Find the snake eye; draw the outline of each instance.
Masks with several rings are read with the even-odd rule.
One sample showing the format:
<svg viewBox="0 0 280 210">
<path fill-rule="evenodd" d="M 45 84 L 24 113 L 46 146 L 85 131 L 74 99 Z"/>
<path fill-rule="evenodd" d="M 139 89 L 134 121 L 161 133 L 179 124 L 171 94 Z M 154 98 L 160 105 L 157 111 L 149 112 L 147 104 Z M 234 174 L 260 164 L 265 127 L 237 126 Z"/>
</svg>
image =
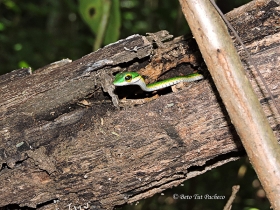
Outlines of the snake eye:
<svg viewBox="0 0 280 210">
<path fill-rule="evenodd" d="M 132 76 L 130 75 L 126 75 L 125 78 L 126 81 L 130 81 L 132 78 Z"/>
</svg>

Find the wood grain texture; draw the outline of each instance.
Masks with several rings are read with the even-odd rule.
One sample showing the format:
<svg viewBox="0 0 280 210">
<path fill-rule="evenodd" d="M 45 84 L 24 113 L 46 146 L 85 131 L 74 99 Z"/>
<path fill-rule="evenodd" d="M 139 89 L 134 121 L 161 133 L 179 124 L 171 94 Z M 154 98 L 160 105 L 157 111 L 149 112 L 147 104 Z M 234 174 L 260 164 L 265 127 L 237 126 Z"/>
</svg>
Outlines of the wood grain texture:
<svg viewBox="0 0 280 210">
<path fill-rule="evenodd" d="M 177 186 L 184 181 L 226 163 L 237 159 L 245 153 L 235 131 L 199 54 L 193 39 L 174 38 L 155 50 L 151 41 L 145 37 L 137 35 L 131 38 L 123 40 L 77 60 L 58 67 L 45 66 L 31 75 L 28 69 L 18 70 L 0 77 L 0 159 L 2 166 L 0 173 L 1 186 L 0 191 L 0 207 L 15 204 L 41 209 L 65 208 L 71 203 L 76 206 L 89 204 L 91 208 L 102 209 L 111 209 L 116 206 L 146 198 L 173 186 Z M 151 102 L 118 111 L 112 104 L 109 97 L 101 91 L 100 84 L 94 85 L 94 76 L 78 78 L 85 68 L 103 59 L 113 59 L 113 64 L 98 69 L 110 73 L 115 66 L 122 70 L 135 70 L 149 74 L 153 81 L 164 72 L 176 66 L 177 74 L 188 72 L 199 69 L 206 76 L 205 80 L 190 84 L 179 92 L 166 94 Z M 279 58 L 280 28 L 274 26 L 274 30 L 270 30 L 268 34 L 245 43 L 253 53 L 253 57 L 260 69 L 279 104 L 279 94 L 280 62 Z M 246 10 L 249 16 L 243 17 L 244 10 L 233 15 L 229 14 L 231 21 L 246 24 L 246 31 L 255 31 L 254 21 L 261 14 L 265 15 L 267 20 L 279 17 L 278 9 L 279 4 L 275 1 L 262 1 L 266 3 L 252 4 Z M 262 91 L 263 89 L 255 73 L 251 73 L 245 59 L 243 60 L 250 79 L 274 131 L 279 140 L 279 120 L 269 98 Z M 76 104 L 84 98 L 91 103 L 91 106 L 83 107 Z M 135 97 L 128 89 L 121 89 L 121 95 Z M 160 62 L 161 66 L 154 74 L 149 69 Z M 263 20 L 258 26 L 258 30 L 268 30 Z M 170 77 L 175 71 L 169 71 L 160 78 Z M 140 47 L 137 52 L 124 50 L 124 46 L 129 49 Z M 269 21 L 272 25 L 278 22 Z M 256 32 L 251 34 L 259 37 Z"/>
</svg>

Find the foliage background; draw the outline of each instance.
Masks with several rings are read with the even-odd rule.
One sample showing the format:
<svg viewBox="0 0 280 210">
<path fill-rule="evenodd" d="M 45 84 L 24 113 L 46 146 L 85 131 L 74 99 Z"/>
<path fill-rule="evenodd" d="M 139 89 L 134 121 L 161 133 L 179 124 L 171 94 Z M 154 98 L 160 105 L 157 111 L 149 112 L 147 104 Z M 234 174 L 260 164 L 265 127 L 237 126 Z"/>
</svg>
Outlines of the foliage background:
<svg viewBox="0 0 280 210">
<path fill-rule="evenodd" d="M 39 1 L 29 0 L 0 0 L 0 74 L 8 72 L 21 67 L 30 67 L 34 70 L 50 63 L 66 58 L 75 60 L 92 51 L 92 47 L 95 37 L 91 32 L 90 28 L 83 22 L 78 9 L 78 0 L 43 0 Z M 120 35 L 119 40 L 136 33 L 144 35 L 148 32 L 154 32 L 165 29 L 175 36 L 190 33 L 187 25 L 180 8 L 179 1 L 169 0 L 120 0 L 121 22 Z M 219 0 L 223 3 L 220 7 L 226 12 L 249 0 L 231 0 L 225 1 Z"/>
<path fill-rule="evenodd" d="M 30 67 L 34 70 L 50 63 L 66 58 L 76 60 L 92 51 L 93 44 L 95 37 L 87 25 L 82 20 L 78 8 L 78 0 L 45 0 L 37 1 L 27 0 L 23 1 L 15 0 L 0 0 L 0 75 L 22 67 Z M 152 209 L 184 210 L 189 209 L 199 210 L 222 209 L 231 193 L 231 187 L 236 184 L 240 185 L 241 187 L 232 209 L 241 209 L 245 210 L 262 209 L 269 209 L 269 204 L 261 187 L 256 175 L 248 162 L 247 158 L 243 158 L 238 161 L 227 164 L 193 179 L 188 180 L 183 184 L 175 188 L 167 190 L 161 194 L 145 200 L 140 201 L 132 205 L 118 207 L 121 209 L 143 209 L 147 210 Z M 121 24 L 119 40 L 136 33 L 144 35 L 148 32 L 154 32 L 165 29 L 175 36 L 186 34 L 190 32 L 183 15 L 178 1 L 164 0 L 120 0 Z M 216 2 L 225 13 L 249 1 L 249 0 L 221 0 Z M 217 195 L 224 196 L 227 198 L 222 200 L 198 199 L 194 199 L 195 194 L 204 196 L 207 195 Z M 189 196 L 193 196 L 192 199 L 173 199 L 174 194 Z"/>
</svg>

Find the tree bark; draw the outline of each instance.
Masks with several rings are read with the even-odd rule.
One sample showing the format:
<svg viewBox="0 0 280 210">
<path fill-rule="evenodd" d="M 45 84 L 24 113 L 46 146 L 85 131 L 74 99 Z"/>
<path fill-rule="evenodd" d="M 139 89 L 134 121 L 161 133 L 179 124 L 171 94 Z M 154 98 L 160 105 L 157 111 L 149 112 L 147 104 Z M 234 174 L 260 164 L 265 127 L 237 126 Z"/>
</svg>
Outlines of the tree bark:
<svg viewBox="0 0 280 210">
<path fill-rule="evenodd" d="M 147 36 L 134 35 L 105 47 L 78 60 L 71 62 L 67 60 L 49 65 L 31 73 L 30 69 L 17 70 L 0 77 L 0 117 L 0 159 L 2 166 L 0 173 L 0 206 L 14 204 L 36 208 L 59 208 L 85 206 L 98 209 L 110 209 L 116 206 L 146 198 L 218 166 L 237 159 L 244 154 L 244 150 L 224 108 L 193 39 L 172 38 L 164 31 Z M 251 52 L 254 59 L 279 104 L 280 53 L 279 12 L 279 1 L 258 1 L 228 14 L 229 19 Z M 111 95 L 116 106 L 118 98 L 114 95 L 111 83 L 112 73 L 118 71 L 137 71 L 146 76 L 148 82 L 198 70 L 204 74 L 205 80 L 190 84 L 176 92 L 165 90 L 150 94 L 136 93 L 139 89 L 132 87 L 118 88 L 115 92 L 121 98 L 146 99 L 134 106 L 127 100 L 120 103 L 124 107 L 120 110 L 113 106 Z M 250 80 L 274 131 L 278 138 L 279 122 L 269 97 L 265 94 L 256 74 L 250 70 L 241 50 L 240 54 L 249 75 Z M 110 96 L 106 95 L 102 90 L 109 92 Z M 152 95 L 158 99 L 153 100 Z"/>
<path fill-rule="evenodd" d="M 223 21 L 216 8 L 214 1 L 188 0 L 179 0 L 186 19 L 189 23 L 192 33 L 196 40 L 212 78 L 228 113 L 231 121 L 235 128 L 246 151 L 248 157 L 264 189 L 273 209 L 280 209 L 280 152 L 280 148 L 276 138 L 251 84 L 246 76 L 245 70 L 225 24 L 227 20 Z M 248 57 L 249 62 L 258 73 L 261 79 L 264 80 L 262 75 L 252 61 L 249 51 L 242 45 Z M 274 106 L 280 115 L 280 111 L 269 88 L 265 84 L 266 90 L 274 103 Z M 233 28 L 231 30 L 235 33 L 240 43 L 242 43 L 239 37 Z"/>
</svg>

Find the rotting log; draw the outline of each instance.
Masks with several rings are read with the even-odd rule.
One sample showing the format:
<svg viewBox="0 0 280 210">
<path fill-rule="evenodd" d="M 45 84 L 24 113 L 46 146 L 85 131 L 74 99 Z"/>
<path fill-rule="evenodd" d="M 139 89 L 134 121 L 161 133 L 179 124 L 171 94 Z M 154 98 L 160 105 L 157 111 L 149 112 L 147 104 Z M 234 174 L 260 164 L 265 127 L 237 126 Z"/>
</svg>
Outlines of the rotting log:
<svg viewBox="0 0 280 210">
<path fill-rule="evenodd" d="M 280 161 L 280 148 L 272 129 L 251 84 L 246 76 L 245 70 L 225 24 L 218 12 L 219 9 L 214 7 L 215 3 L 210 1 L 188 0 L 179 0 L 186 19 L 189 23 L 190 28 L 196 40 L 212 78 L 225 106 L 231 121 L 235 128 L 246 151 L 248 157 L 264 189 L 273 209 L 280 209 Z M 274 105 L 280 115 L 280 110 L 274 100 L 273 96 L 265 82 L 263 82 L 269 95 L 273 99 Z M 245 46 L 242 45 L 249 58 L 250 64 L 257 70 Z M 261 79 L 264 80 L 259 71 L 258 72 Z M 241 41 L 237 34 L 237 38 Z M 236 30 L 232 29 L 233 33 Z M 259 5 L 263 4 L 258 2 Z"/>
<path fill-rule="evenodd" d="M 0 173 L 1 186 L 0 191 L 0 207 L 12 204 L 41 208 L 66 208 L 71 202 L 72 206 L 89 205 L 98 209 L 110 209 L 116 206 L 146 198 L 218 166 L 237 159 L 245 153 L 220 99 L 193 40 L 180 37 L 173 39 L 164 31 L 146 36 L 135 35 L 103 48 L 71 63 L 66 60 L 59 64 L 51 64 L 31 73 L 29 69 L 16 70 L 0 77 L 0 146 L 0 158 L 2 166 Z M 266 5 L 252 4 L 231 12 L 228 16 L 249 49 L 279 104 L 280 54 L 280 28 L 275 26 L 279 23 L 278 2 L 268 0 Z M 190 84 L 176 92 L 162 92 L 158 98 L 140 105 L 128 107 L 119 110 L 114 107 L 110 96 L 102 92 L 101 86 L 107 88 L 107 79 L 113 71 L 138 71 L 149 78 L 148 82 L 198 70 L 206 76 L 205 80 Z M 249 77 L 273 129 L 278 138 L 279 120 L 275 116 L 275 109 L 271 104 L 271 100 L 260 90 L 264 90 L 255 73 L 248 70 Z M 118 89 L 115 93 L 128 98 L 144 98 L 152 95 L 139 94 L 135 96 L 134 90 L 130 87 Z M 82 76 L 84 71 L 93 65 L 95 69 L 90 75 Z M 249 69 L 244 57 L 244 66 Z M 111 60 L 103 64 L 101 60 Z M 242 33 L 245 27 L 247 33 Z"/>
</svg>

